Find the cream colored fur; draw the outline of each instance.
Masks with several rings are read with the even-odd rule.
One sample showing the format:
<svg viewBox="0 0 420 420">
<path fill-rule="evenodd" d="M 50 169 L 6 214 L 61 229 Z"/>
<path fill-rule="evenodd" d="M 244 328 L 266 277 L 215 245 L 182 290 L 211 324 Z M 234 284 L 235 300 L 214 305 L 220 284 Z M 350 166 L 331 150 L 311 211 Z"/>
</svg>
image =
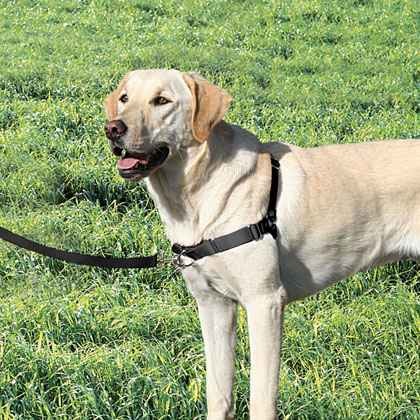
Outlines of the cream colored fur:
<svg viewBox="0 0 420 420">
<path fill-rule="evenodd" d="M 144 70 L 129 73 L 116 91 L 108 98 L 106 106 L 109 120 L 122 119 L 129 129 L 119 144 L 128 150 L 150 151 L 159 142 L 167 143 L 171 151 L 166 163 L 146 180 L 148 189 L 160 213 L 170 240 L 185 245 L 192 245 L 209 238 L 228 233 L 261 219 L 267 209 L 271 172 L 269 152 L 280 161 L 280 184 L 277 207 L 280 236 L 276 242 L 269 234 L 262 239 L 198 261 L 182 271 L 188 287 L 197 301 L 206 353 L 208 420 L 233 419 L 232 389 L 234 366 L 235 329 L 237 303 L 246 309 L 249 328 L 251 353 L 251 378 L 250 419 L 255 420 L 276 419 L 283 310 L 286 304 L 315 293 L 355 272 L 386 262 L 407 258 L 420 259 L 420 140 L 381 141 L 303 149 L 283 143 L 261 144 L 255 136 L 241 128 L 221 121 L 231 99 L 225 92 L 194 74 L 185 74 L 175 70 Z M 163 92 L 173 101 L 161 109 L 153 106 L 150 99 Z M 121 93 L 128 94 L 128 102 L 124 104 L 117 102 Z"/>
</svg>

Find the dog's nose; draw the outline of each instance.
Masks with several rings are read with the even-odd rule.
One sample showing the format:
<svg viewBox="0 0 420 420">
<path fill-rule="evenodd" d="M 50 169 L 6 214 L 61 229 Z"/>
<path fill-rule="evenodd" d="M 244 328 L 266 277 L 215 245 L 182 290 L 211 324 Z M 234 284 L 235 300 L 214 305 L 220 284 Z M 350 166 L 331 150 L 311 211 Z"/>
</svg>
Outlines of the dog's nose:
<svg viewBox="0 0 420 420">
<path fill-rule="evenodd" d="M 107 138 L 113 141 L 117 140 L 125 134 L 127 130 L 127 126 L 125 124 L 122 120 L 115 120 L 108 122 L 105 126 L 105 131 Z"/>
</svg>

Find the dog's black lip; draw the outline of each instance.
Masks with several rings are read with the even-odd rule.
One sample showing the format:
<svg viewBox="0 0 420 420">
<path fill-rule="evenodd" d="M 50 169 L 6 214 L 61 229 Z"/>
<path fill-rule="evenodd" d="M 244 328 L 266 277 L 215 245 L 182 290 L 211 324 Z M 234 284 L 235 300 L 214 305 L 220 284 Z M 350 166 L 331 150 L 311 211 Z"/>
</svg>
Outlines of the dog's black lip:
<svg viewBox="0 0 420 420">
<path fill-rule="evenodd" d="M 112 153 L 116 156 L 119 157 L 122 155 L 123 149 L 117 146 L 113 146 L 115 145 L 111 146 Z"/>
<path fill-rule="evenodd" d="M 143 158 L 147 157 L 150 162 L 146 165 L 142 165 L 134 169 L 122 170 L 124 169 L 118 169 L 120 174 L 123 178 L 128 179 L 134 178 L 139 176 L 141 177 L 145 177 L 153 170 L 158 168 L 165 162 L 169 155 L 170 149 L 167 145 L 160 145 L 155 147 L 151 152 L 147 153 L 139 151 L 126 151 L 124 157 Z"/>
</svg>

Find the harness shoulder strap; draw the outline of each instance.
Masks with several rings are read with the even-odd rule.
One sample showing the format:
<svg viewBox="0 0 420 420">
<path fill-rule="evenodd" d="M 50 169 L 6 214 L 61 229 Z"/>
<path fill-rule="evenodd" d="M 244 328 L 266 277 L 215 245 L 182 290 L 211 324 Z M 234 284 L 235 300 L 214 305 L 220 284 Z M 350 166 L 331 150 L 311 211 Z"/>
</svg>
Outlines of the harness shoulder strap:
<svg viewBox="0 0 420 420">
<path fill-rule="evenodd" d="M 267 233 L 271 234 L 275 240 L 278 235 L 278 231 L 276 223 L 277 218 L 276 211 L 276 207 L 278 191 L 279 171 L 280 163 L 271 156 L 271 185 L 268 209 L 265 217 L 257 223 L 249 225 L 231 233 L 212 239 L 204 240 L 198 244 L 193 246 L 184 246 L 174 243 L 171 250 L 179 257 L 186 256 L 195 260 L 231 249 L 252 241 L 260 240 Z"/>
</svg>

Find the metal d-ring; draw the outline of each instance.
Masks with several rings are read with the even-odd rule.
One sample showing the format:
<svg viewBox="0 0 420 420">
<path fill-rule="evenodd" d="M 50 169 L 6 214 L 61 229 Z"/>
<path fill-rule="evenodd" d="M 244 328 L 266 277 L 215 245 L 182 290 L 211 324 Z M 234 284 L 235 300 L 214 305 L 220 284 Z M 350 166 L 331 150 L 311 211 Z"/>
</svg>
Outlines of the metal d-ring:
<svg viewBox="0 0 420 420">
<path fill-rule="evenodd" d="M 192 266 L 194 263 L 194 259 L 192 262 L 187 264 L 182 261 L 182 257 L 186 255 L 185 254 L 187 250 L 183 250 L 179 253 L 177 253 L 173 255 L 172 260 L 172 264 L 177 268 L 181 270 L 188 267 Z"/>
<path fill-rule="evenodd" d="M 163 251 L 159 252 L 158 261 L 159 266 L 164 266 L 172 264 L 177 268 L 175 269 L 181 269 L 179 270 L 186 268 L 190 266 L 195 262 L 193 260 L 192 262 L 187 264 L 182 261 L 182 257 L 185 256 L 185 250 L 184 250 L 179 253 L 174 254 L 170 257 L 165 256 L 164 252 Z"/>
</svg>

